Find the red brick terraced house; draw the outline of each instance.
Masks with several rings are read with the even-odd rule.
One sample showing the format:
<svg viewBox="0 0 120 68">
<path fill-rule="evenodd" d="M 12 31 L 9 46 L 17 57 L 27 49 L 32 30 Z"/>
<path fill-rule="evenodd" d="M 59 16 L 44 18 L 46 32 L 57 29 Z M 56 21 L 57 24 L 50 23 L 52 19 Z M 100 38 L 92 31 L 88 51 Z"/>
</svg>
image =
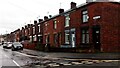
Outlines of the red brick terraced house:
<svg viewBox="0 0 120 68">
<path fill-rule="evenodd" d="M 63 48 L 76 48 L 76 51 L 81 52 L 85 51 L 90 52 L 94 52 L 98 51 L 103 52 L 119 52 L 120 44 L 120 36 L 119 38 L 120 30 L 120 19 L 119 21 L 120 15 L 120 3 L 116 2 L 97 2 L 87 3 L 83 5 L 77 6 L 76 7 L 76 3 L 72 2 L 71 3 L 71 9 L 63 13 L 56 16 L 45 21 L 44 20 L 43 37 L 43 43 L 48 44 L 51 46 L 49 47 L 54 47 L 52 46 Z"/>
<path fill-rule="evenodd" d="M 34 20 L 34 24 L 28 24 L 28 26 L 25 30 L 25 37 L 27 38 L 25 42 L 25 39 L 23 43 L 25 47 L 25 48 L 32 49 L 36 49 L 34 48 L 38 45 L 36 44 L 39 43 L 43 44 L 43 35 L 42 37 L 43 33 L 43 27 L 41 21 L 44 21 L 41 19 L 39 19 L 39 22 L 35 21 Z"/>
<path fill-rule="evenodd" d="M 61 38 L 64 37 L 64 15 L 61 14 L 64 12 L 64 9 L 60 9 L 59 11 L 60 15 L 55 16 L 50 19 L 47 19 L 47 21 L 45 16 L 45 20 L 43 26 L 43 44 L 48 44 L 52 47 L 60 47 L 60 44 L 61 46 L 63 42 L 64 44 L 64 39 Z"/>
<path fill-rule="evenodd" d="M 39 23 L 37 23 L 37 29 L 38 27 L 37 32 L 37 42 L 41 43 L 42 45 L 43 43 L 43 23 L 41 23 L 43 20 L 44 19 L 39 19 L 38 21 Z"/>
<path fill-rule="evenodd" d="M 62 48 L 67 50 L 68 49 L 74 49 L 74 51 L 79 52 L 120 52 L 120 14 L 120 3 L 118 2 L 90 2 L 77 6 L 76 7 L 76 3 L 72 2 L 71 3 L 71 8 L 68 10 L 64 12 L 64 9 L 59 9 L 59 14 L 50 18 L 49 19 L 46 15 L 44 18 L 44 20 L 39 19 L 39 22 L 35 21 L 34 24 L 29 26 L 30 27 L 22 28 L 21 32 L 22 32 L 20 36 L 27 36 L 31 39 L 28 40 L 33 42 L 31 43 L 36 43 L 40 42 L 40 43 L 45 45 L 45 47 L 55 48 L 58 49 L 58 48 L 62 49 Z M 25 34 L 25 29 L 29 30 L 28 31 L 27 34 Z"/>
</svg>

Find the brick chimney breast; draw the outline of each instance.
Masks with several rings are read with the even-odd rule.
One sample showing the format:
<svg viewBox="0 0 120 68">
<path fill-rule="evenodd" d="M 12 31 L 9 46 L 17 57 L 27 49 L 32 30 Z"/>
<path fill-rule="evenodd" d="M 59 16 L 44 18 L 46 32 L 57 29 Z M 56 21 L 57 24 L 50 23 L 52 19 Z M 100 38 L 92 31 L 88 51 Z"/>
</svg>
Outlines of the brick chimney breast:
<svg viewBox="0 0 120 68">
<path fill-rule="evenodd" d="M 64 11 L 64 9 L 59 9 L 59 14 L 63 13 Z"/>
<path fill-rule="evenodd" d="M 71 9 L 76 8 L 76 3 L 75 2 L 71 2 Z"/>
</svg>

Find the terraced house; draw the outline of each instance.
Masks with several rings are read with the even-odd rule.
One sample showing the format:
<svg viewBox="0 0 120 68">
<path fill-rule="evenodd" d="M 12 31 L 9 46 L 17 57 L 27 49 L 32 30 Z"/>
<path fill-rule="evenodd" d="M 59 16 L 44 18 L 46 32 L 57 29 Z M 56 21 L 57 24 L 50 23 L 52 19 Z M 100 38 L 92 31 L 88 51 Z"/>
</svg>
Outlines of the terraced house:
<svg viewBox="0 0 120 68">
<path fill-rule="evenodd" d="M 120 14 L 120 3 L 118 2 L 88 2 L 84 4 L 77 6 L 76 7 L 76 3 L 72 2 L 71 1 L 71 6 L 69 10 L 65 11 L 63 10 L 65 9 L 59 9 L 59 14 L 55 16 L 49 18 L 46 16 L 45 16 L 43 21 L 41 21 L 38 23 L 34 23 L 34 25 L 37 25 L 37 28 L 33 26 L 31 26 L 33 31 L 31 36 L 28 37 L 33 39 L 31 40 L 34 40 L 38 42 L 37 40 L 40 40 L 42 45 L 43 43 L 45 47 L 55 48 L 58 49 L 58 48 L 62 49 L 66 49 L 66 51 L 69 49 L 73 50 L 77 52 L 120 52 Z M 38 25 L 40 26 L 42 27 L 38 29 Z M 41 31 L 42 31 L 42 33 L 38 32 Z M 30 33 L 31 31 L 27 32 Z M 41 25 L 38 24 L 43 24 Z"/>
</svg>

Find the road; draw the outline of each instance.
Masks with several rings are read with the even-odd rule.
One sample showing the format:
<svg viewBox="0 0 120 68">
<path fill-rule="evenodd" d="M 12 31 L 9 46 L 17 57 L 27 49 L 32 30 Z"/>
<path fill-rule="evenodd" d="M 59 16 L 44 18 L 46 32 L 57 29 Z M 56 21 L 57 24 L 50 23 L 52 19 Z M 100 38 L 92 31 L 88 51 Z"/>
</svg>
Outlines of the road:
<svg viewBox="0 0 120 68">
<path fill-rule="evenodd" d="M 0 67 L 3 68 L 20 68 L 18 67 L 26 65 L 31 62 L 32 64 L 32 60 L 28 57 L 25 57 L 27 56 L 16 51 L 12 51 L 9 49 L 3 49 L 1 45 L 0 48 Z"/>
<path fill-rule="evenodd" d="M 65 54 L 66 57 L 61 57 L 61 55 L 64 56 L 64 55 L 63 53 L 58 53 L 60 54 L 53 52 L 55 53 L 40 52 L 31 50 L 28 50 L 29 54 L 28 55 L 27 50 L 28 49 L 23 49 L 22 53 L 21 51 L 12 51 L 9 49 L 3 49 L 1 45 L 0 47 L 0 67 L 3 68 L 97 68 L 95 67 L 100 68 L 107 68 L 105 67 L 114 68 L 120 68 L 120 60 L 102 60 L 104 59 L 100 60 L 94 59 L 95 60 L 91 59 L 81 59 L 75 58 L 77 59 L 73 58 L 75 59 L 65 58 L 67 57 L 67 54 L 66 56 Z M 34 55 L 35 53 L 36 52 L 37 55 Z M 29 53 L 34 53 L 32 54 Z M 72 55 L 73 53 L 70 54 Z M 69 56 L 71 55 L 68 55 L 68 57 Z M 64 53 L 66 54 L 68 53 Z M 56 56 L 58 57 L 55 57 Z"/>
</svg>

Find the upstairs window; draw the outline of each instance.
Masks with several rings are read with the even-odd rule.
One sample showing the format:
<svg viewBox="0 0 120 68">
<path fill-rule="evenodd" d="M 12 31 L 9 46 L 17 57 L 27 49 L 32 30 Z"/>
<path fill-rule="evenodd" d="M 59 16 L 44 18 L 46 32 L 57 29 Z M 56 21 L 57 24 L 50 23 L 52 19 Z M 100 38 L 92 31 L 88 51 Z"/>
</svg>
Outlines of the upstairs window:
<svg viewBox="0 0 120 68">
<path fill-rule="evenodd" d="M 57 27 L 57 21 L 55 19 L 53 22 L 53 28 L 56 29 Z"/>
<path fill-rule="evenodd" d="M 35 27 L 33 27 L 33 34 L 35 34 Z"/>
<path fill-rule="evenodd" d="M 38 25 L 38 30 L 40 33 L 40 25 Z"/>
<path fill-rule="evenodd" d="M 28 33 L 30 36 L 30 28 L 28 28 Z"/>
<path fill-rule="evenodd" d="M 27 30 L 25 30 L 25 36 L 27 36 Z"/>
<path fill-rule="evenodd" d="M 83 23 L 88 22 L 88 17 L 89 19 L 88 12 L 87 10 L 86 10 L 82 12 L 83 19 Z"/>
<path fill-rule="evenodd" d="M 66 16 L 65 14 L 65 27 L 69 27 L 70 19 L 70 18 L 68 13 Z"/>
<path fill-rule="evenodd" d="M 45 30 L 47 30 L 48 25 L 46 21 L 45 26 Z"/>
</svg>

